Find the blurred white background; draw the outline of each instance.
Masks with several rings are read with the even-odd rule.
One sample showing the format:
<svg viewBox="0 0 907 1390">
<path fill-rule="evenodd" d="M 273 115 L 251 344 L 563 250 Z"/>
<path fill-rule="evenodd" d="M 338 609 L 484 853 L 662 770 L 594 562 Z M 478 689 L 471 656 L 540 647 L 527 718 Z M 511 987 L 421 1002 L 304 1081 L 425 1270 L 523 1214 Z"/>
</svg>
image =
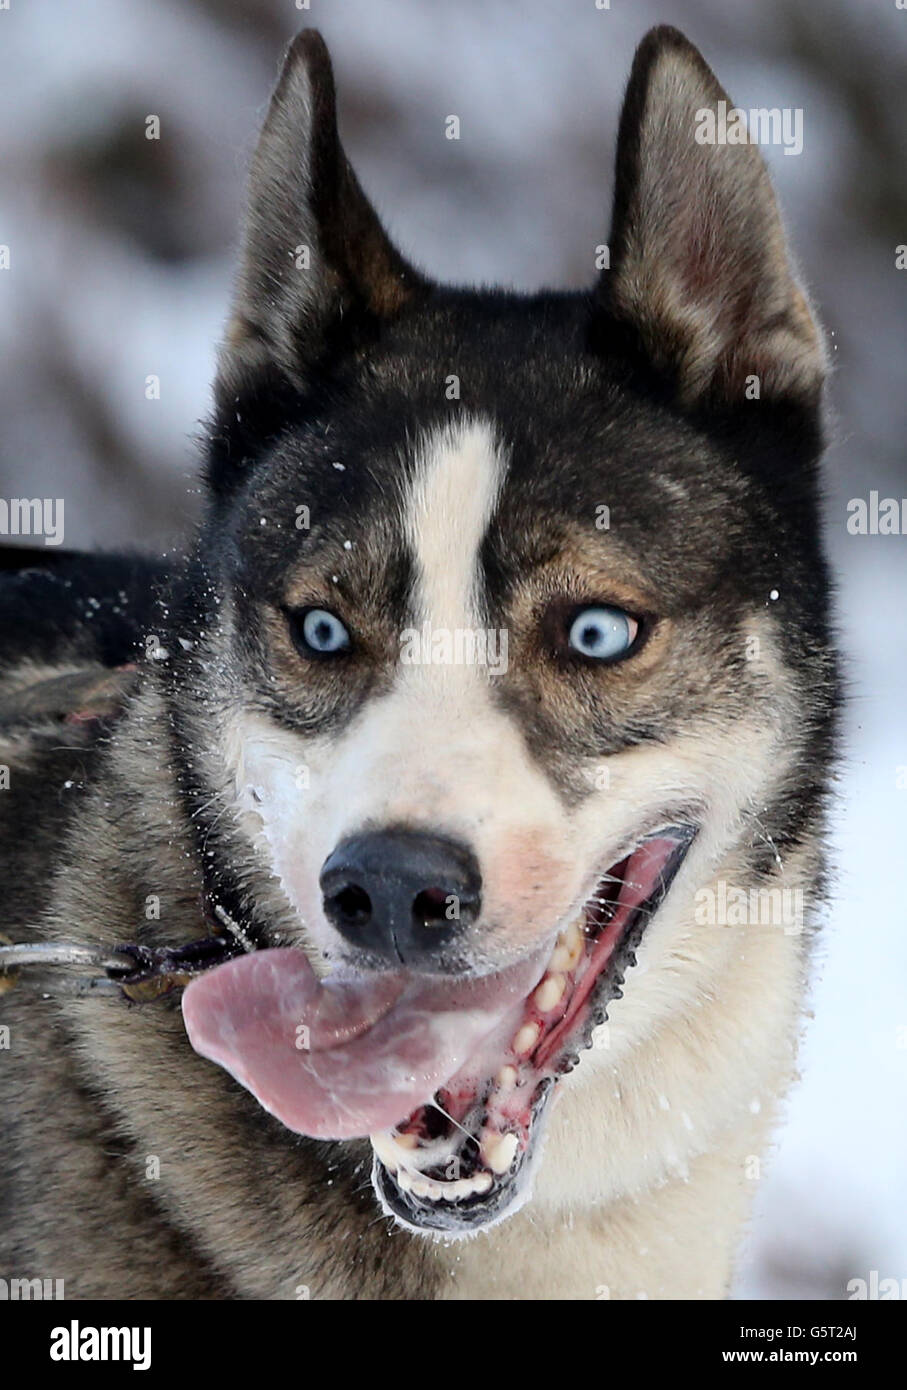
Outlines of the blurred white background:
<svg viewBox="0 0 907 1390">
<path fill-rule="evenodd" d="M 840 579 L 840 624 L 851 690 L 833 857 L 839 889 L 817 956 L 813 1008 L 802 1054 L 802 1074 L 762 1182 L 737 1291 L 761 1297 L 843 1297 L 849 1278 L 907 1278 L 907 914 L 904 907 L 907 789 L 897 790 L 898 767 L 906 767 L 907 538 L 848 536 L 845 502 L 870 492 L 907 497 L 906 272 L 895 268 L 895 247 L 907 242 L 904 99 L 907 70 L 907 13 L 888 0 L 675 0 L 617 0 L 601 11 L 592 0 L 459 0 L 452 5 L 411 0 L 205 0 L 84 0 L 63 8 L 49 0 L 15 1 L 0 16 L 0 242 L 11 246 L 11 271 L 0 275 L 0 496 L 65 496 L 67 546 L 167 548 L 179 540 L 197 509 L 195 433 L 208 408 L 214 349 L 225 315 L 245 169 L 285 41 L 303 22 L 322 28 L 336 61 L 343 137 L 364 184 L 405 253 L 440 279 L 533 286 L 588 284 L 594 246 L 607 237 L 613 151 L 621 93 L 635 45 L 651 23 L 673 22 L 698 44 L 739 106 L 802 107 L 805 149 L 797 158 L 766 150 L 800 259 L 829 331 L 835 359 L 835 441 L 828 459 L 827 543 Z M 444 139 L 445 117 L 460 116 L 460 142 Z M 148 374 L 161 378 L 161 400 L 144 399 Z M 145 120 L 160 117 L 161 140 L 145 140 Z"/>
</svg>

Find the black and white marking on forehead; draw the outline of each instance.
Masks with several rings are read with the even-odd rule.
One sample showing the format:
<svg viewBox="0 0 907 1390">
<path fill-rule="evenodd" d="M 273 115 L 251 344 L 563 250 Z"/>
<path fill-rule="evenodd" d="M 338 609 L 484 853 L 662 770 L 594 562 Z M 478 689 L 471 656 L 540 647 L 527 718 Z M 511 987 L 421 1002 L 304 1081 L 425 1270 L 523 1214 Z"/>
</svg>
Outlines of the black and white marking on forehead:
<svg viewBox="0 0 907 1390">
<path fill-rule="evenodd" d="M 480 554 L 506 475 L 507 461 L 491 420 L 477 417 L 430 432 L 423 438 L 406 501 L 406 534 L 415 561 L 414 620 L 452 629 L 480 622 Z"/>
</svg>

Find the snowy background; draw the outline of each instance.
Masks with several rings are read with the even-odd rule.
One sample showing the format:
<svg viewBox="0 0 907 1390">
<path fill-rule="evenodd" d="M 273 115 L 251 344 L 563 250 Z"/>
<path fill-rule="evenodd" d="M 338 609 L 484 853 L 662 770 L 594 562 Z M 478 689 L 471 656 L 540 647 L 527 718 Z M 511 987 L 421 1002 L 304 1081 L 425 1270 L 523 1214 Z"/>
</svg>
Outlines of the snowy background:
<svg viewBox="0 0 907 1390">
<path fill-rule="evenodd" d="M 613 0 L 609 11 L 588 0 L 458 0 L 454 5 L 410 0 L 192 0 L 13 0 L 0 14 L 0 242 L 11 247 L 11 270 L 0 275 L 0 496 L 64 496 L 67 546 L 173 545 L 197 510 L 195 432 L 207 409 L 214 348 L 225 314 L 244 173 L 285 39 L 302 23 L 318 24 L 331 45 L 337 71 L 344 139 L 364 183 L 404 251 L 440 279 L 509 282 L 520 288 L 588 283 L 591 248 L 606 236 L 614 139 L 621 91 L 637 40 L 652 23 L 672 21 L 700 46 L 739 106 L 803 107 L 805 148 L 797 159 L 767 150 L 794 241 L 834 344 L 836 440 L 828 459 L 828 546 L 840 578 L 840 621 L 852 693 L 837 832 L 839 893 L 822 943 L 799 1083 L 760 1192 L 738 1292 L 763 1297 L 840 1297 L 853 1277 L 907 1278 L 907 913 L 905 909 L 907 790 L 897 789 L 898 768 L 907 768 L 907 539 L 850 536 L 844 531 L 847 498 L 907 494 L 906 272 L 895 269 L 895 246 L 907 242 L 905 99 L 907 13 L 888 0 L 683 0 Z M 461 141 L 444 139 L 444 119 L 460 116 Z M 144 139 L 147 116 L 160 116 L 162 139 Z M 161 400 L 145 400 L 145 377 L 160 377 Z"/>
</svg>

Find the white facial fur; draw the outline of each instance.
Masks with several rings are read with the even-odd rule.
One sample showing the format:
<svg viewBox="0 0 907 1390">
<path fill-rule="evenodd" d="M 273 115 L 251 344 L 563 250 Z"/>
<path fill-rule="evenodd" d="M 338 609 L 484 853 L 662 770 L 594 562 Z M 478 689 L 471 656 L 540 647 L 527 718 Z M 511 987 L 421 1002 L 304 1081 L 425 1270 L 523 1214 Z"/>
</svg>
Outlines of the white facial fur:
<svg viewBox="0 0 907 1390">
<path fill-rule="evenodd" d="M 527 749 L 520 727 L 493 703 L 487 669 L 465 665 L 399 665 L 391 691 L 370 703 L 340 736 L 306 740 L 238 708 L 227 721 L 221 753 L 231 771 L 240 822 L 279 887 L 317 970 L 329 970 L 345 949 L 323 914 L 318 876 L 325 859 L 344 838 L 364 828 L 404 824 L 459 838 L 478 855 L 483 878 L 483 910 L 470 947 L 476 970 L 498 969 L 542 943 L 573 920 L 603 872 L 629 851 L 666 804 L 680 802 L 701 808 L 700 832 L 666 901 L 644 935 L 639 961 L 601 1046 L 585 1051 L 579 1067 L 561 1083 L 535 1188 L 535 1209 L 555 1210 L 574 1201 L 598 1203 L 633 1184 L 669 1177 L 674 1163 L 703 1150 L 726 1111 L 727 1086 L 717 1073 L 714 1124 L 703 1107 L 695 1047 L 671 1046 L 673 1075 L 647 1077 L 644 1092 L 687 1097 L 689 1108 L 636 1116 L 631 1134 L 620 1084 L 628 1065 L 635 1076 L 650 1044 L 657 1072 L 664 1032 L 676 1026 L 692 1038 L 709 1017 L 700 1006 L 735 981 L 735 998 L 758 978 L 782 1015 L 795 988 L 797 949 L 776 927 L 761 933 L 756 976 L 740 971 L 740 930 L 694 925 L 693 894 L 721 874 L 734 881 L 734 846 L 740 832 L 740 809 L 761 802 L 795 753 L 796 703 L 780 662 L 769 672 L 778 707 L 772 723 L 755 709 L 746 724 L 692 728 L 666 745 L 634 747 L 588 767 L 591 786 L 599 769 L 607 768 L 606 790 L 596 790 L 571 813 Z M 427 440 L 409 505 L 407 526 L 419 561 L 418 612 L 436 627 L 472 627 L 479 621 L 476 602 L 477 555 L 498 495 L 505 464 L 489 426 L 476 425 Z M 748 1083 L 738 1050 L 728 1047 L 712 1056 L 712 1072 L 725 1056 L 743 1095 L 760 1088 L 758 1075 Z M 613 1126 L 603 1162 L 597 1115 Z M 764 660 L 772 662 L 770 633 L 760 632 Z M 720 1013 L 735 1039 L 733 1010 Z M 643 1131 L 652 1137 L 641 1162 Z M 691 1133 L 686 1113 L 698 1115 Z"/>
<path fill-rule="evenodd" d="M 401 824 L 460 839 L 478 856 L 483 878 L 483 913 L 472 948 L 477 969 L 497 968 L 524 953 L 571 921 L 603 872 L 631 848 L 647 820 L 667 803 L 681 799 L 710 808 L 713 824 L 734 828 L 735 809 L 756 793 L 767 750 L 754 722 L 752 759 L 747 758 L 745 733 L 738 726 L 725 744 L 715 728 L 657 749 L 635 748 L 606 759 L 608 788 L 595 792 L 569 813 L 542 769 L 531 757 L 518 724 L 494 704 L 486 667 L 453 663 L 399 665 L 391 691 L 375 700 L 339 736 L 305 741 L 262 718 L 237 709 L 227 727 L 224 751 L 235 780 L 238 810 L 305 926 L 311 945 L 335 958 L 341 944 L 323 915 L 318 880 L 323 861 L 344 838 L 363 829 Z M 408 504 L 407 528 L 418 562 L 417 613 L 435 629 L 476 628 L 481 621 L 476 600 L 479 549 L 493 512 L 505 466 L 490 426 L 475 423 L 458 431 L 445 430 L 426 441 Z M 708 847 L 719 856 L 728 845 L 716 843 Z"/>
</svg>

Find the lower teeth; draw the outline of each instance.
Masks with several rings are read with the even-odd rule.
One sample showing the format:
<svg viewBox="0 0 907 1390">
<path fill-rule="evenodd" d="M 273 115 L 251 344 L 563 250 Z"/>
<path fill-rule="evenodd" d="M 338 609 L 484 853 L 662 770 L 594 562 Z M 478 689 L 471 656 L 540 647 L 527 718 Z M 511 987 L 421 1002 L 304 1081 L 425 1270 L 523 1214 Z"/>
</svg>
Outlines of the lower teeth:
<svg viewBox="0 0 907 1390">
<path fill-rule="evenodd" d="M 484 1194 L 490 1190 L 493 1180 L 492 1173 L 485 1171 L 481 1171 L 468 1178 L 443 1182 L 416 1176 L 402 1169 L 393 1172 L 399 1189 L 419 1197 L 434 1200 L 456 1201 L 473 1195 Z"/>
</svg>

